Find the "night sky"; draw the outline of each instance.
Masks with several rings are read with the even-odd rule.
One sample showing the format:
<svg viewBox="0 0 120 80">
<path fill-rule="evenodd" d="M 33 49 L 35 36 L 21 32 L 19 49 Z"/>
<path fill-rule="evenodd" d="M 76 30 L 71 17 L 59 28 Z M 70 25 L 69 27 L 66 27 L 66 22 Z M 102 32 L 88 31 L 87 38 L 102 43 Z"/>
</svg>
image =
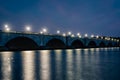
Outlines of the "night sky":
<svg viewBox="0 0 120 80">
<path fill-rule="evenodd" d="M 88 33 L 89 35 L 93 34 L 97 35 L 114 36 L 119 36 L 120 38 L 120 0 L 0 0 L 0 29 L 2 29 L 4 24 L 9 24 L 12 30 L 21 31 L 23 31 L 25 25 L 29 25 L 32 27 L 32 31 L 34 32 L 38 32 L 44 27 L 48 28 L 48 31 L 51 33 L 56 33 L 56 29 L 57 31 L 58 29 L 62 32 L 66 32 L 71 31 L 74 33 L 80 32 L 82 34 Z"/>
</svg>

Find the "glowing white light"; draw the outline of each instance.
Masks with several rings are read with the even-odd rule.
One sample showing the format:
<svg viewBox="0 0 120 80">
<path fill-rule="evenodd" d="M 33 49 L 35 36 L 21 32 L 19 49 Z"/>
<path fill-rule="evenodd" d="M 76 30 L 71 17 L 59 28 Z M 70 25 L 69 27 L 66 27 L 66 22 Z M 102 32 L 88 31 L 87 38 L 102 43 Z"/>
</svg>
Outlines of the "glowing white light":
<svg viewBox="0 0 120 80">
<path fill-rule="evenodd" d="M 71 37 L 75 37 L 74 33 L 73 35 L 72 33 Z"/>
<path fill-rule="evenodd" d="M 97 38 L 99 38 L 98 34 L 96 37 Z"/>
<path fill-rule="evenodd" d="M 119 40 L 116 41 L 119 42 Z"/>
<path fill-rule="evenodd" d="M 108 38 L 107 36 L 106 40 L 110 40 L 109 36 Z"/>
<path fill-rule="evenodd" d="M 106 40 L 109 38 L 105 37 L 105 41 Z"/>
<path fill-rule="evenodd" d="M 103 39 L 103 37 L 100 38 Z"/>
<path fill-rule="evenodd" d="M 66 36 L 65 32 L 64 34 L 63 32 L 63 36 Z"/>
<path fill-rule="evenodd" d="M 85 37 L 88 37 L 88 34 L 85 34 Z"/>
<path fill-rule="evenodd" d="M 10 28 L 6 28 L 6 31 L 10 31 Z"/>
<path fill-rule="evenodd" d="M 26 26 L 26 31 L 31 31 L 31 27 L 30 26 Z"/>
<path fill-rule="evenodd" d="M 6 24 L 3 26 L 6 28 L 8 28 L 8 25 Z"/>
<path fill-rule="evenodd" d="M 45 34 L 47 31 L 47 29 L 44 28 L 43 31 Z"/>
<path fill-rule="evenodd" d="M 91 38 L 95 37 L 93 36 L 95 35 L 91 35 Z"/>
<path fill-rule="evenodd" d="M 42 30 L 40 33 L 41 34 L 43 34 Z"/>
<path fill-rule="evenodd" d="M 4 30 L 8 32 L 10 31 L 10 29 L 8 25 L 6 23 L 4 26 Z"/>
<path fill-rule="evenodd" d="M 80 36 L 80 33 L 77 33 L 77 36 Z"/>
<path fill-rule="evenodd" d="M 60 34 L 60 32 L 61 31 L 57 30 L 57 34 Z"/>
<path fill-rule="evenodd" d="M 73 33 L 69 32 L 68 31 L 68 35 L 71 35 Z"/>
</svg>

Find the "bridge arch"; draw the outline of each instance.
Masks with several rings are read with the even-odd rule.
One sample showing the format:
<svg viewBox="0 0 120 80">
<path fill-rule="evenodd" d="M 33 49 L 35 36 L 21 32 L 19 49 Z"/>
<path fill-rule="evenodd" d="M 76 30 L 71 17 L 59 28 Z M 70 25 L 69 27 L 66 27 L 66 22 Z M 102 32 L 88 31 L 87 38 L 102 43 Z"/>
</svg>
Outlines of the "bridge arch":
<svg viewBox="0 0 120 80">
<path fill-rule="evenodd" d="M 105 43 L 102 41 L 99 43 L 99 47 L 106 47 Z"/>
<path fill-rule="evenodd" d="M 82 41 L 77 39 L 78 40 L 74 40 L 71 44 L 71 47 L 76 48 L 84 48 L 84 45 Z"/>
<path fill-rule="evenodd" d="M 90 41 L 87 46 L 88 47 L 94 48 L 98 46 L 97 45 L 95 41 Z"/>
<path fill-rule="evenodd" d="M 50 40 L 46 43 L 45 47 L 46 46 L 48 48 L 53 48 L 51 49 L 55 48 L 53 49 L 60 48 L 65 48 L 66 47 L 65 43 L 60 39 L 54 38 Z"/>
<path fill-rule="evenodd" d="M 9 50 L 18 50 L 31 49 L 38 49 L 39 47 L 35 41 L 27 37 L 20 36 L 22 37 L 18 36 L 20 37 L 16 37 L 9 40 L 5 45 L 8 49 Z"/>
</svg>

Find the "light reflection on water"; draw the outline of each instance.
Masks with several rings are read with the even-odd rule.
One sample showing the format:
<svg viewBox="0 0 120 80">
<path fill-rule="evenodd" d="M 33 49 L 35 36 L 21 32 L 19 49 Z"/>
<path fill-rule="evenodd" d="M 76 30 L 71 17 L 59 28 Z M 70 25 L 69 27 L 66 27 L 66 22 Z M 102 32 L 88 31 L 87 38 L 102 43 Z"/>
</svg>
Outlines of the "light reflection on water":
<svg viewBox="0 0 120 80">
<path fill-rule="evenodd" d="M 22 60 L 23 72 L 22 70 L 23 74 L 23 80 L 34 80 L 35 76 L 35 72 L 34 71 L 35 67 L 35 63 L 34 62 L 35 56 L 34 51 L 24 51 L 20 53 L 22 54 Z"/>
<path fill-rule="evenodd" d="M 1 55 L 1 58 L 2 62 L 1 60 L 2 64 L 1 67 L 2 65 L 1 70 L 3 72 L 1 72 L 3 79 L 4 80 L 11 80 L 11 71 L 12 69 L 11 68 L 12 58 L 13 60 L 12 55 L 14 53 L 10 52 L 5 52 L 4 54 L 6 55 Z"/>
<path fill-rule="evenodd" d="M 50 80 L 50 54 L 49 56 L 50 52 L 47 50 L 45 51 L 41 51 L 41 57 L 40 55 L 41 59 L 41 65 L 40 63 L 41 72 L 40 70 L 41 75 L 39 76 L 41 76 L 41 80 Z"/>
<path fill-rule="evenodd" d="M 55 75 L 56 78 L 54 79 L 59 80 L 61 77 L 62 73 L 62 69 L 61 65 L 62 67 L 61 62 L 62 60 L 61 59 L 62 55 L 61 57 L 62 50 L 57 50 L 53 51 L 56 53 L 55 59 L 56 63 L 56 77 Z"/>
<path fill-rule="evenodd" d="M 91 48 L 89 49 L 76 49 L 58 50 L 47 50 L 29 51 L 25 51 L 7 52 L 0 52 L 0 80 L 120 80 L 120 75 L 119 77 L 120 71 L 120 67 L 119 69 L 120 63 L 120 48 Z"/>
</svg>

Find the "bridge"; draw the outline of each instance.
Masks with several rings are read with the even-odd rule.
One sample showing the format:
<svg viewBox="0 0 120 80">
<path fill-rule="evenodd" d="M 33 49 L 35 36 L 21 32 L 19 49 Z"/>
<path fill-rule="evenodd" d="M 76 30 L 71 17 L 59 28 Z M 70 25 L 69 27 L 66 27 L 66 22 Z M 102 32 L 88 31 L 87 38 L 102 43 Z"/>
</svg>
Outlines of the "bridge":
<svg viewBox="0 0 120 80">
<path fill-rule="evenodd" d="M 88 48 L 105 47 L 116 47 L 120 46 L 120 44 L 119 40 L 113 38 L 99 37 L 82 37 L 66 35 L 65 37 L 65 35 L 55 34 L 54 35 L 48 34 L 33 33 L 13 32 L 8 32 L 0 31 L 0 50 L 18 50 L 35 49 L 59 49 L 74 48 L 72 49 L 77 48 Z"/>
</svg>

